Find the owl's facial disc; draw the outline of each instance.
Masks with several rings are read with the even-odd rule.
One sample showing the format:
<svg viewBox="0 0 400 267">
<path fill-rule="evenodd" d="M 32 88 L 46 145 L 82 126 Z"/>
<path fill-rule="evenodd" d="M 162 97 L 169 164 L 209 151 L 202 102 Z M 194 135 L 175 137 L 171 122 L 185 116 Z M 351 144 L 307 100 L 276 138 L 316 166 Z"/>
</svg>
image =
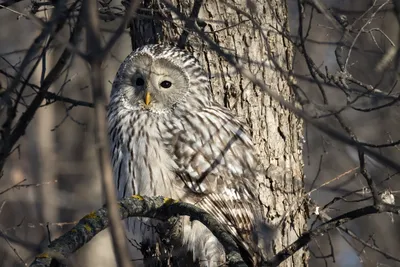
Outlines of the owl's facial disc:
<svg viewBox="0 0 400 267">
<path fill-rule="evenodd" d="M 173 108 L 178 103 L 182 101 L 188 91 L 189 83 L 187 75 L 180 68 L 169 61 L 168 59 L 161 58 L 152 60 L 145 68 L 142 66 L 136 68 L 136 72 L 133 74 L 132 81 L 135 91 L 135 98 L 134 102 L 138 101 L 139 105 L 143 107 L 144 109 L 159 113 L 160 112 L 165 112 Z"/>
</svg>

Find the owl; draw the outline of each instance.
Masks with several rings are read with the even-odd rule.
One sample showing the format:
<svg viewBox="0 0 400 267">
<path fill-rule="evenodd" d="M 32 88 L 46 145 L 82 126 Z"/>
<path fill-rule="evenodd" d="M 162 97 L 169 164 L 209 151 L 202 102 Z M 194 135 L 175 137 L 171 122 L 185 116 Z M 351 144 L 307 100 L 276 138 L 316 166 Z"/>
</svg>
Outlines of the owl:
<svg viewBox="0 0 400 267">
<path fill-rule="evenodd" d="M 120 66 L 113 84 L 108 111 L 108 125 L 113 172 L 119 199 L 133 194 L 168 197 L 201 207 L 217 219 L 236 240 L 240 247 L 244 258 L 252 265 L 257 265 L 262 257 L 265 237 L 261 234 L 264 226 L 254 193 L 257 189 L 256 176 L 259 172 L 258 163 L 252 143 L 242 124 L 231 111 L 217 103 L 212 96 L 208 77 L 198 61 L 190 53 L 172 46 L 164 45 L 146 45 L 131 53 Z M 186 217 L 181 217 L 178 223 L 171 225 L 175 238 L 184 250 L 178 253 L 192 252 L 193 260 L 198 260 L 201 266 L 223 266 L 226 261 L 224 249 L 215 236 L 199 221 L 191 221 Z M 129 218 L 127 223 L 129 231 L 133 232 L 137 239 L 153 245 L 158 239 L 157 227 L 164 227 L 165 223 L 150 219 Z"/>
</svg>

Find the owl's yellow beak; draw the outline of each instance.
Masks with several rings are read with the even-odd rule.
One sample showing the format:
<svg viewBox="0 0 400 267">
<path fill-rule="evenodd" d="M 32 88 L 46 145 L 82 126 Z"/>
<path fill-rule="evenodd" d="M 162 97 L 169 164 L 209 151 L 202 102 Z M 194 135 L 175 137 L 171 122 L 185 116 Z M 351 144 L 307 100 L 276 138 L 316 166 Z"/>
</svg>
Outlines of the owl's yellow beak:
<svg viewBox="0 0 400 267">
<path fill-rule="evenodd" d="M 150 105 L 149 104 L 151 101 L 151 96 L 149 92 L 146 92 L 145 95 L 144 101 L 146 105 Z"/>
</svg>

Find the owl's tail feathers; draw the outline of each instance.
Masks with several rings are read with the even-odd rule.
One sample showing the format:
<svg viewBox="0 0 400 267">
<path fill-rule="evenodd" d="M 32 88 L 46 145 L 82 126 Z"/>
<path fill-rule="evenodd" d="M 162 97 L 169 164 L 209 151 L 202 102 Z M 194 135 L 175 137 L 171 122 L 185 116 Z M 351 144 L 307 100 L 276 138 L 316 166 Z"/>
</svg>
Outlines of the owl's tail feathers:
<svg viewBox="0 0 400 267">
<path fill-rule="evenodd" d="M 253 227 L 252 235 L 248 236 L 247 240 L 243 243 L 243 235 L 238 241 L 239 247 L 242 257 L 248 266 L 262 266 L 262 263 L 272 256 L 273 256 L 272 245 L 278 231 L 278 227 L 273 226 L 260 221 L 254 223 Z"/>
</svg>

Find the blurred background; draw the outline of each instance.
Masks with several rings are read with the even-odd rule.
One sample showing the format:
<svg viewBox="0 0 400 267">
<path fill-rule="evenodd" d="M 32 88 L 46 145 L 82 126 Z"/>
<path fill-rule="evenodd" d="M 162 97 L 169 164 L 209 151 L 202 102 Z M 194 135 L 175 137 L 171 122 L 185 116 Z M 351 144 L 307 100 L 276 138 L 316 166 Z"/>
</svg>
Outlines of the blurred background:
<svg viewBox="0 0 400 267">
<path fill-rule="evenodd" d="M 325 74 L 329 73 L 339 80 L 342 75 L 336 52 L 340 49 L 339 41 L 343 41 L 342 61 L 348 57 L 347 70 L 356 81 L 374 88 L 380 89 L 384 94 L 366 93 L 365 87 L 352 83 L 344 82 L 345 91 L 336 87 L 324 85 L 324 90 L 331 109 L 323 111 L 303 104 L 304 109 L 336 129 L 346 134 L 345 129 L 332 114 L 340 113 L 343 122 L 357 137 L 359 141 L 371 144 L 379 144 L 394 143 L 400 139 L 400 112 L 398 100 L 399 92 L 397 58 L 384 62 L 393 49 L 398 46 L 399 36 L 399 28 L 392 1 L 371 1 L 367 0 L 339 1 L 308 1 L 316 4 L 314 10 L 309 7 L 304 7 L 303 24 L 303 36 L 307 36 L 306 51 L 320 71 Z M 371 201 L 368 186 L 363 176 L 353 169 L 359 167 L 358 151 L 328 137 L 306 124 L 305 129 L 306 142 L 303 148 L 307 192 L 313 191 L 311 197 L 320 208 L 335 198 L 342 197 L 341 201 L 330 207 L 328 211 L 331 217 L 363 206 Z M 315 240 L 310 246 L 311 257 L 310 266 L 400 266 L 399 262 L 389 257 L 398 255 L 400 247 L 399 217 L 388 214 L 364 216 L 345 225 L 358 237 L 354 239 L 342 231 L 336 230 Z M 366 157 L 366 168 L 380 189 L 388 193 L 398 204 L 399 176 L 388 168 L 379 164 L 373 159 Z M 294 65 L 299 84 L 310 102 L 316 106 L 324 104 L 323 97 L 316 83 L 312 81 L 312 76 L 302 53 L 296 50 Z M 295 40 L 299 40 L 299 17 L 297 1 L 288 1 L 291 21 L 291 34 Z M 400 162 L 400 152 L 397 144 L 388 147 L 375 149 L 396 162 Z M 342 20 L 351 36 L 347 43 L 342 39 L 343 31 L 335 27 L 333 22 Z M 318 3 L 325 7 L 328 14 L 318 13 Z M 379 253 L 368 247 L 365 243 L 374 246 L 384 253 Z M 388 100 L 387 94 L 394 98 Z M 335 18 L 329 17 L 331 13 Z"/>
<path fill-rule="evenodd" d="M 0 266 L 22 266 L 27 263 L 52 240 L 69 229 L 85 214 L 102 206 L 104 202 L 101 190 L 101 182 L 96 173 L 96 160 L 92 137 L 92 110 L 86 107 L 74 107 L 61 101 L 50 105 L 43 103 L 19 144 L 7 161 L 0 182 L 0 233 L 8 238 L 0 238 Z M 303 54 L 295 48 L 294 73 L 302 92 L 313 106 L 304 104 L 303 108 L 330 125 L 342 131 L 342 127 L 331 114 L 339 110 L 346 123 L 361 141 L 372 144 L 390 143 L 400 139 L 400 110 L 398 102 L 394 101 L 399 94 L 396 64 L 391 61 L 385 65 L 383 60 L 392 47 L 397 47 L 399 35 L 398 23 L 391 1 L 349 0 L 311 1 L 301 9 L 304 13 L 299 17 L 298 1 L 288 0 L 292 42 L 299 42 L 299 18 L 303 21 L 303 35 L 307 34 L 306 53 L 323 73 L 329 72 L 340 80 L 340 70 L 335 53 L 343 32 L 335 28 L 327 15 L 319 12 L 315 3 L 321 3 L 348 24 L 354 26 L 348 31 L 355 43 L 345 44 L 344 52 L 350 51 L 347 69 L 355 79 L 393 96 L 390 100 L 379 94 L 372 94 L 367 97 L 354 97 L 363 87 L 352 84 L 347 85 L 355 95 L 347 94 L 337 87 L 324 85 L 326 96 L 329 100 L 330 112 L 324 112 L 313 107 L 324 104 L 321 93 L 311 76 Z M 311 197 L 320 208 L 333 199 L 356 191 L 329 208 L 329 215 L 334 216 L 366 204 L 360 200 L 369 196 L 366 182 L 354 169 L 359 166 L 357 152 L 345 145 L 323 135 L 310 126 L 305 125 L 304 159 L 306 180 L 306 192 L 313 190 Z M 365 245 L 364 241 L 391 255 L 396 255 L 400 248 L 399 219 L 388 214 L 362 217 L 345 225 L 362 241 L 357 240 L 340 230 L 335 230 L 313 241 L 310 245 L 311 257 L 310 266 L 400 266 L 399 262 Z M 24 16 L 29 10 L 30 1 L 22 1 L 11 6 L 12 10 L 0 7 L 0 69 L 10 71 L 22 61 L 27 49 L 41 31 L 40 27 Z M 87 65 L 79 56 L 75 56 L 71 66 L 59 81 L 53 85 L 50 91 L 78 100 L 91 102 L 90 84 Z M 70 266 L 115 266 L 108 230 L 104 231 L 69 259 Z M 113 78 L 121 62 L 131 51 L 130 37 L 126 32 L 113 48 L 104 66 L 106 86 L 110 90 Z M 367 159 L 367 168 L 379 187 L 396 197 L 399 185 L 398 175 L 373 160 Z M 43 69 L 51 69 L 52 58 L 57 59 L 63 48 L 55 46 L 47 56 L 47 66 L 40 65 L 31 82 L 40 84 Z M 400 163 L 399 147 L 395 145 L 378 151 Z M 120 23 L 116 20 L 102 24 L 103 39 L 107 39 Z M 0 87 L 5 89 L 11 80 L 0 73 Z M 386 108 L 370 109 L 394 100 Z M 27 91 L 25 97 L 28 102 L 33 93 Z M 49 12 L 43 11 L 36 16 L 49 16 Z M 65 29 L 65 38 L 67 41 L 69 29 Z M 119 1 L 114 1 L 116 6 L 121 6 Z M 310 215 L 310 227 L 314 220 Z"/>
</svg>

